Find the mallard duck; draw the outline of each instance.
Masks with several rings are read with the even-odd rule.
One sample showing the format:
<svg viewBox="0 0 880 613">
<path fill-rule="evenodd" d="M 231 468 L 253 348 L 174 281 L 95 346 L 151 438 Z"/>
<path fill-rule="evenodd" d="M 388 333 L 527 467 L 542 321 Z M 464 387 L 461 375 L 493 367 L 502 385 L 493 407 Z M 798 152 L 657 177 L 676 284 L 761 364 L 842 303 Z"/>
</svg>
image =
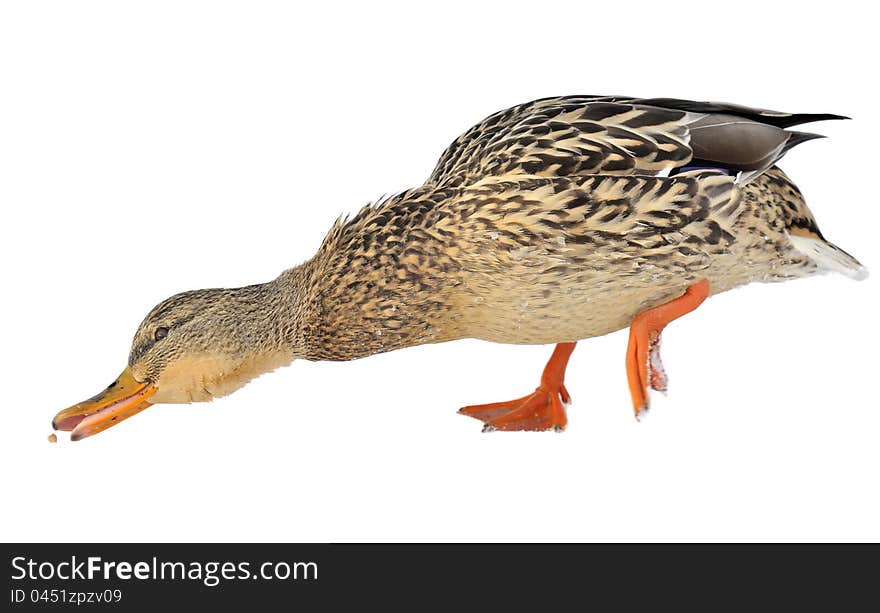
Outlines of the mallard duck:
<svg viewBox="0 0 880 613">
<path fill-rule="evenodd" d="M 790 114 L 729 104 L 606 96 L 565 96 L 537 100 L 494 113 L 449 145 L 425 184 L 367 206 L 333 225 L 314 257 L 267 283 L 232 289 L 203 289 L 176 294 L 153 307 L 136 331 L 125 371 L 104 392 L 57 414 L 52 424 L 76 440 L 95 434 L 156 403 L 198 403 L 229 394 L 257 376 L 296 360 L 350 360 L 406 347 L 469 338 L 509 344 L 557 344 L 534 392 L 516 400 L 462 408 L 459 412 L 483 421 L 485 430 L 562 430 L 568 423 L 564 406 L 571 400 L 563 381 L 567 362 L 577 341 L 630 327 L 626 364 L 629 388 L 636 417 L 650 407 L 649 389 L 664 390 L 668 384 L 659 353 L 661 333 L 668 323 L 696 308 L 708 296 L 754 281 L 780 281 L 832 270 L 859 280 L 867 271 L 856 259 L 824 239 L 798 188 L 775 164 L 789 149 L 818 135 L 787 130 L 802 123 L 843 118 L 828 114 Z"/>
</svg>

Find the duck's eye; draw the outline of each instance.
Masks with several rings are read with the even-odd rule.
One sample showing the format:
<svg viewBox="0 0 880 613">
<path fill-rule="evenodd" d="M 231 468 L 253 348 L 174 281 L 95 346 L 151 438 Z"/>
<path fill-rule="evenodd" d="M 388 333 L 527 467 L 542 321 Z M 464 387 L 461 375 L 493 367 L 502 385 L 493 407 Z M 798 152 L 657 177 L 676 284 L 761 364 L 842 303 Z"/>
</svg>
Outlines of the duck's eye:
<svg viewBox="0 0 880 613">
<path fill-rule="evenodd" d="M 166 337 L 168 333 L 168 327 L 160 327 L 156 329 L 154 336 L 155 341 L 159 341 Z"/>
</svg>

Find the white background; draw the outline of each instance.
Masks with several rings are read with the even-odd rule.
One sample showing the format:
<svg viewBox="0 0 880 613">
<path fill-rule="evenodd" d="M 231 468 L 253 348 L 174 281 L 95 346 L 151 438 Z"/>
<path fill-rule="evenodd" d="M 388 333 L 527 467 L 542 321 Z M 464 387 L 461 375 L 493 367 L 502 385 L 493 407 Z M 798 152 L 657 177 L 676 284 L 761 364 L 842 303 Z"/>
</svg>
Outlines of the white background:
<svg viewBox="0 0 880 613">
<path fill-rule="evenodd" d="M 461 405 L 509 399 L 533 390 L 551 347 L 509 347 L 470 340 L 415 348 L 348 363 L 296 363 L 212 404 L 156 406 L 111 430 L 81 442 L 46 443 L 53 413 L 102 389 L 122 370 L 135 326 L 155 303 L 178 290 L 262 282 L 311 256 L 334 219 L 383 194 L 422 183 L 448 142 L 485 115 L 522 101 L 557 94 L 620 94 L 722 100 L 791 111 L 843 113 L 855 120 L 812 126 L 832 138 L 798 147 L 782 165 L 801 186 L 827 237 L 875 268 L 880 265 L 877 172 L 876 22 L 859 3 L 798 7 L 791 13 L 770 3 L 737 3 L 735 11 L 713 3 L 507 3 L 405 4 L 114 2 L 4 3 L 0 16 L 0 212 L 2 216 L 2 515 L 0 541 L 715 540 L 879 540 L 880 403 L 877 398 L 878 276 L 861 283 L 831 276 L 776 285 L 752 286 L 712 298 L 700 310 L 670 326 L 663 338 L 671 389 L 641 424 L 632 417 L 623 363 L 626 332 L 586 341 L 573 354 L 567 384 L 575 400 L 565 434 L 481 434 L 479 423 L 454 413 Z"/>
</svg>

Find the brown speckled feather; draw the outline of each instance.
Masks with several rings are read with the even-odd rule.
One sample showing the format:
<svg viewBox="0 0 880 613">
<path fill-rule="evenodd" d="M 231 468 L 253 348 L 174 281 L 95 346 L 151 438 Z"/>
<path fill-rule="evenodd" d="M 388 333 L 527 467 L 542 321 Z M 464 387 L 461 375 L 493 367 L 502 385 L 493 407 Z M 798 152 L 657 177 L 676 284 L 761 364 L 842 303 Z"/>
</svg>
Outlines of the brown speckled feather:
<svg viewBox="0 0 880 613">
<path fill-rule="evenodd" d="M 687 112 L 613 102 L 614 98 L 578 97 L 563 97 L 535 101 L 494 114 L 458 138 L 443 154 L 428 182 L 443 186 L 456 186 L 505 175 L 561 176 L 652 173 L 669 170 L 690 160 L 692 154 L 687 142 Z"/>
</svg>

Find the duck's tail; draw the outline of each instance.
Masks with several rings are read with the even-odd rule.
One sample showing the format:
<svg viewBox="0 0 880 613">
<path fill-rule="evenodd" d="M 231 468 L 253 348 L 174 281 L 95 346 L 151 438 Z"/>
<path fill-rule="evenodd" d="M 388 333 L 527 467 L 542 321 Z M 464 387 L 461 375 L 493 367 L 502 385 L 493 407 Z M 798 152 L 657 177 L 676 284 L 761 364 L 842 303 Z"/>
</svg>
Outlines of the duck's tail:
<svg viewBox="0 0 880 613">
<path fill-rule="evenodd" d="M 855 258 L 840 248 L 817 235 L 810 233 L 795 233 L 789 232 L 789 239 L 793 247 L 816 263 L 820 270 L 840 273 L 855 280 L 862 280 L 868 277 L 868 269 Z"/>
<path fill-rule="evenodd" d="M 824 238 L 812 213 L 808 207 L 801 192 L 785 173 L 777 167 L 773 167 L 759 178 L 757 188 L 760 192 L 771 194 L 767 204 L 775 207 L 776 213 L 780 216 L 792 248 L 816 264 L 820 272 L 836 272 L 857 280 L 865 279 L 868 275 L 868 270 L 857 259 Z"/>
</svg>

